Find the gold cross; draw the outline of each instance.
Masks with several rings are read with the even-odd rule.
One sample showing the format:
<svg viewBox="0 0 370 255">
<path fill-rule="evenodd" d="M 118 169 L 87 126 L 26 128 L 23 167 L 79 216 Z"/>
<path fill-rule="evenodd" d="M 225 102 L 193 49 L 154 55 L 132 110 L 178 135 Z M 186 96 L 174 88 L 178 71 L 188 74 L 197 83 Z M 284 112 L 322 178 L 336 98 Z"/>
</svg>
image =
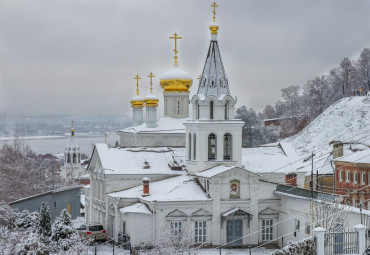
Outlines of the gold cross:
<svg viewBox="0 0 370 255">
<path fill-rule="evenodd" d="M 216 16 L 216 7 L 217 7 L 219 6 L 215 3 L 217 2 L 215 2 L 210 6 L 213 7 L 213 22 L 215 22 Z"/>
<path fill-rule="evenodd" d="M 136 83 L 137 88 L 136 91 L 137 91 L 137 95 L 139 95 L 139 82 L 138 84 L 139 80 L 140 79 L 141 79 L 138 74 L 134 79 L 138 80 L 137 81 L 137 85 Z"/>
<path fill-rule="evenodd" d="M 201 79 L 201 75 L 198 75 L 200 76 L 196 79 L 200 80 Z"/>
<path fill-rule="evenodd" d="M 177 50 L 177 39 L 182 39 L 182 37 L 178 37 L 178 34 L 176 33 L 174 33 L 174 37 L 169 37 L 170 39 L 174 39 L 175 43 L 175 48 L 174 50 L 175 54 L 174 58 L 175 60 L 175 64 L 177 64 L 177 57 L 178 59 L 177 55 L 178 51 Z"/>
<path fill-rule="evenodd" d="M 150 77 L 150 93 L 152 93 L 152 78 L 155 77 L 152 72 L 147 76 Z"/>
</svg>

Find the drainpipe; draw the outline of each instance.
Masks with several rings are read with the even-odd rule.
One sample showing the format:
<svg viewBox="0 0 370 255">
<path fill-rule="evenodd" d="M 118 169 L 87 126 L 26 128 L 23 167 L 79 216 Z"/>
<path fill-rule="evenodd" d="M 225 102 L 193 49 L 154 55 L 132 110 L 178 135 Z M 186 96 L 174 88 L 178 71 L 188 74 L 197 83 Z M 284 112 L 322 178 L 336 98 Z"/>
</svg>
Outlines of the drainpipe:
<svg viewBox="0 0 370 255">
<path fill-rule="evenodd" d="M 152 206 L 152 244 L 154 247 L 155 238 L 156 240 L 155 235 L 155 204 L 156 200 L 152 201 L 151 200 Z"/>
</svg>

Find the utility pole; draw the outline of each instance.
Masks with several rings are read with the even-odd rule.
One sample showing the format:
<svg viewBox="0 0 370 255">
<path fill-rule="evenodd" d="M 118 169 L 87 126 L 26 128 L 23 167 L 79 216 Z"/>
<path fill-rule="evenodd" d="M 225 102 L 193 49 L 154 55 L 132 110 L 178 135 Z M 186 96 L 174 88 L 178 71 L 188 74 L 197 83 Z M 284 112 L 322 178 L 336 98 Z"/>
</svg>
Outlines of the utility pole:
<svg viewBox="0 0 370 255">
<path fill-rule="evenodd" d="M 311 160 L 311 178 L 310 182 L 311 192 L 311 197 L 313 200 L 313 162 L 314 154 L 312 151 Z"/>
<path fill-rule="evenodd" d="M 318 168 L 316 171 L 316 191 L 319 191 L 319 179 Z"/>
</svg>

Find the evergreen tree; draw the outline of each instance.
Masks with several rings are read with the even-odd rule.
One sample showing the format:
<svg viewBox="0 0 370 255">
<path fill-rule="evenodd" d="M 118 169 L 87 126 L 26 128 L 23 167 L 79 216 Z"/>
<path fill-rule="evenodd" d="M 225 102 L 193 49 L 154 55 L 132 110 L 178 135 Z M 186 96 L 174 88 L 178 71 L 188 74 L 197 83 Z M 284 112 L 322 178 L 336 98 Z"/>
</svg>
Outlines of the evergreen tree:
<svg viewBox="0 0 370 255">
<path fill-rule="evenodd" d="M 54 242 L 58 243 L 60 247 L 64 250 L 68 250 L 72 244 L 72 238 L 76 233 L 76 231 L 72 225 L 72 221 L 71 216 L 67 211 L 66 209 L 63 209 L 60 216 L 55 219 L 53 226 L 53 232 L 51 238 Z"/>
<path fill-rule="evenodd" d="M 38 226 L 38 233 L 43 236 L 46 237 L 50 237 L 52 233 L 51 228 L 51 224 L 50 209 L 47 203 L 43 202 L 39 211 Z"/>
</svg>

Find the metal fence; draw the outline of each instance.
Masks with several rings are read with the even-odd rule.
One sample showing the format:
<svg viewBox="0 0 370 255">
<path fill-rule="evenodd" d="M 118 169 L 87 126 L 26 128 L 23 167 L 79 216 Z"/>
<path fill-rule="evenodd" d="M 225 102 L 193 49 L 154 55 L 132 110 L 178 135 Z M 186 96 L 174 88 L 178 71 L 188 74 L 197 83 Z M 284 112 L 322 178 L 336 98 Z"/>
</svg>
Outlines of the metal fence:
<svg viewBox="0 0 370 255">
<path fill-rule="evenodd" d="M 326 233 L 325 236 L 325 255 L 330 255 L 339 254 L 337 255 L 346 254 L 359 254 L 358 251 L 358 233 L 355 231 L 341 231 L 343 232 L 338 232 Z"/>
</svg>

